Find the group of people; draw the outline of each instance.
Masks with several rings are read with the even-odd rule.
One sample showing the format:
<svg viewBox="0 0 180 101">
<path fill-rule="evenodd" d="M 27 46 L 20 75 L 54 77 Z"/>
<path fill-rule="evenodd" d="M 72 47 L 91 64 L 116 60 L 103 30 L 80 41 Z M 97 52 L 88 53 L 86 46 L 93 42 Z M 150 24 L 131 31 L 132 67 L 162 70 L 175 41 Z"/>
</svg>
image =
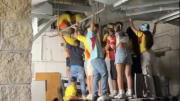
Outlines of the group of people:
<svg viewBox="0 0 180 101">
<path fill-rule="evenodd" d="M 126 98 L 124 97 L 133 98 L 133 84 L 132 71 L 134 62 L 133 56 L 137 53 L 133 51 L 133 49 L 135 42 L 138 44 L 140 52 L 142 73 L 148 77 L 152 77 L 152 65 L 151 58 L 152 52 L 151 48 L 153 44 L 153 36 L 156 31 L 156 22 L 152 34 L 149 30 L 150 28 L 149 24 L 142 24 L 140 28 L 136 29 L 131 19 L 129 19 L 129 23 L 130 27 L 129 28 L 132 32 L 130 33 L 123 31 L 123 22 L 116 22 L 118 23 L 104 25 L 102 34 L 98 25 L 94 23 L 94 14 L 91 15 L 90 26 L 86 30 L 82 30 L 81 24 L 75 24 L 77 25 L 69 30 L 70 31 L 62 32 L 58 31 L 59 35 L 63 40 L 66 47 L 66 50 L 68 54 L 68 58 L 66 59 L 67 65 L 67 75 L 69 78 L 69 86 L 66 88 L 64 100 L 67 101 L 71 99 L 80 99 L 78 98 L 87 99 L 92 99 L 94 100 L 99 99 L 103 100 L 113 98 Z M 145 79 L 145 93 L 145 94 L 152 93 L 152 91 L 155 97 L 154 84 L 149 90 L 149 86 Z M 76 83 L 79 79 L 82 96 L 77 95 Z M 124 81 L 124 73 L 127 80 L 127 90 L 125 90 Z M 138 39 L 134 41 L 131 34 L 134 33 Z M 80 47 L 80 41 L 84 45 L 84 49 Z M 88 93 L 89 93 L 87 96 L 86 85 L 87 83 Z M 103 39 L 101 37 L 103 33 Z M 73 41 L 73 42 L 68 41 L 70 40 Z M 67 37 L 68 34 L 69 40 Z"/>
</svg>

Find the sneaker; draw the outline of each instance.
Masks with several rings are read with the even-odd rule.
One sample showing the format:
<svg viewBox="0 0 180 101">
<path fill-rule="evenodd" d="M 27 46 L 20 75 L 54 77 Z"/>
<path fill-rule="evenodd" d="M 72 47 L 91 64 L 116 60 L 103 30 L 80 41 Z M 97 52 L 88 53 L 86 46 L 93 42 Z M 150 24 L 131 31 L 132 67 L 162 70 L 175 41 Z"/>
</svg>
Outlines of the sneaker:
<svg viewBox="0 0 180 101">
<path fill-rule="evenodd" d="M 114 98 L 121 99 L 125 98 L 125 94 L 123 93 L 119 93 L 118 95 L 114 96 Z"/>
<path fill-rule="evenodd" d="M 96 100 L 99 101 L 105 101 L 110 100 L 110 97 L 106 94 L 101 96 Z"/>
<path fill-rule="evenodd" d="M 92 94 L 88 94 L 90 95 L 86 96 L 87 101 L 88 100 L 92 100 Z"/>
<path fill-rule="evenodd" d="M 84 96 L 82 96 L 82 100 L 84 100 L 84 101 L 88 99 Z"/>
<path fill-rule="evenodd" d="M 117 92 L 113 92 L 108 96 L 113 97 L 117 95 Z"/>
<path fill-rule="evenodd" d="M 126 97 L 130 98 L 130 100 L 133 96 L 132 92 L 127 91 L 126 93 Z"/>
</svg>

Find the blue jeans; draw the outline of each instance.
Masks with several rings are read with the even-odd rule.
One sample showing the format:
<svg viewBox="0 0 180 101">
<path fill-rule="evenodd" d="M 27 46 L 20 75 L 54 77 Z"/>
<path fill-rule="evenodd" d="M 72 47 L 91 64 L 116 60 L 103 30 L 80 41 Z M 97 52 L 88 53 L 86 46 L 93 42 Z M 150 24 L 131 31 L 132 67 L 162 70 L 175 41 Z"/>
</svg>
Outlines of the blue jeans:
<svg viewBox="0 0 180 101">
<path fill-rule="evenodd" d="M 77 65 L 72 65 L 70 69 L 70 78 L 74 77 L 78 78 L 76 79 L 79 80 L 82 94 L 83 95 L 85 96 L 86 94 L 85 79 L 85 75 L 84 71 L 82 67 Z M 69 80 L 69 85 L 71 82 L 71 80 Z"/>
<path fill-rule="evenodd" d="M 101 78 L 101 85 L 102 89 L 101 90 L 102 94 L 100 95 L 103 95 L 107 93 L 108 91 L 108 74 L 106 64 L 104 60 L 105 59 L 99 58 L 95 58 L 97 59 L 92 59 L 91 62 L 92 65 L 94 70 L 93 72 L 94 76 L 93 83 L 93 96 L 97 96 L 98 94 L 98 82 Z"/>
</svg>

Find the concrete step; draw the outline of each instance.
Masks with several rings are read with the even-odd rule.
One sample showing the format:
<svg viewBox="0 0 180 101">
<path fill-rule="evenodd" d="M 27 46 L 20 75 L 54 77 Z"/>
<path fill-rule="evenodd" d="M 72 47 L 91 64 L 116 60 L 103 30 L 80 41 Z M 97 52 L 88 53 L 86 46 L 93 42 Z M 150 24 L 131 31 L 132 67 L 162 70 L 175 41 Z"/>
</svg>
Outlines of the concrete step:
<svg viewBox="0 0 180 101">
<path fill-rule="evenodd" d="M 149 98 L 140 98 L 126 99 L 111 99 L 111 101 L 178 101 L 178 97 L 172 96 L 168 96 L 170 97 L 163 97 Z"/>
<path fill-rule="evenodd" d="M 126 99 L 118 99 L 104 100 L 107 101 L 178 101 L 178 97 L 172 96 L 168 96 L 170 97 L 163 97 L 149 98 L 140 98 Z M 73 101 L 86 101 L 84 100 L 70 100 Z M 90 100 L 85 100 L 88 101 L 92 101 Z"/>
</svg>

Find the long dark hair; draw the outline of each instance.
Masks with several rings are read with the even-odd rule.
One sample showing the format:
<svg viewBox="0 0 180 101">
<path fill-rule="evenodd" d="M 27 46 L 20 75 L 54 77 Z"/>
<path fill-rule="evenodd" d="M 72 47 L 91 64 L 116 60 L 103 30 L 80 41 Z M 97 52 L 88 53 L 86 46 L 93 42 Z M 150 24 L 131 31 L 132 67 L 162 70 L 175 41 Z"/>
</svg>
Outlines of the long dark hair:
<svg viewBox="0 0 180 101">
<path fill-rule="evenodd" d="M 146 42 L 146 47 L 148 50 L 152 48 L 153 44 L 154 44 L 153 37 L 152 33 L 149 31 L 145 31 L 143 32 L 146 37 L 145 36 Z"/>
<path fill-rule="evenodd" d="M 142 72 L 141 68 L 141 64 L 140 59 L 141 61 L 140 56 L 140 47 L 138 42 L 138 38 L 130 27 L 128 27 L 126 31 L 126 32 L 129 37 L 129 38 L 132 42 L 132 49 L 134 54 L 132 54 L 136 56 L 137 57 L 132 56 L 133 63 L 132 66 L 132 75 L 134 75 L 134 73 L 141 73 Z"/>
<path fill-rule="evenodd" d="M 133 45 L 133 50 L 135 54 L 140 55 L 140 49 L 138 41 L 138 38 L 135 34 L 131 28 L 132 27 L 128 27 L 126 31 L 127 35 L 128 35 L 130 40 L 132 41 Z"/>
<path fill-rule="evenodd" d="M 113 25 L 117 26 L 118 24 L 117 31 L 117 32 L 121 31 L 123 27 L 123 23 L 121 22 L 117 22 Z"/>
</svg>

